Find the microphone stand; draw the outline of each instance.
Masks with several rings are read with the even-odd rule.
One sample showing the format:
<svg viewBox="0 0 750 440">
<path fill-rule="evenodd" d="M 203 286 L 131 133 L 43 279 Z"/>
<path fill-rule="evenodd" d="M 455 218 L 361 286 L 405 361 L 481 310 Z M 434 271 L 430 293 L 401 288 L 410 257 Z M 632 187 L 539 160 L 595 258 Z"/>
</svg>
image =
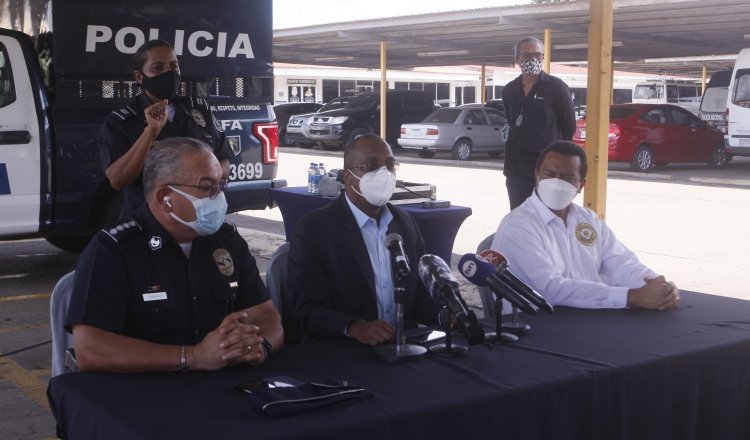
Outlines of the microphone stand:
<svg viewBox="0 0 750 440">
<path fill-rule="evenodd" d="M 519 321 L 519 312 L 517 306 L 512 306 L 512 322 L 502 324 L 502 329 L 508 333 L 518 336 L 523 336 L 527 334 L 531 329 L 530 325 L 523 323 Z"/>
<path fill-rule="evenodd" d="M 440 321 L 442 322 L 445 334 L 446 334 L 444 343 L 434 344 L 429 347 L 429 351 L 432 353 L 448 357 L 455 357 L 465 355 L 468 351 L 468 346 L 464 344 L 452 344 L 451 312 L 448 306 L 444 306 L 440 311 Z"/>
<path fill-rule="evenodd" d="M 503 307 L 502 302 L 503 301 L 502 296 L 496 295 L 494 304 L 496 320 L 495 332 L 487 332 L 485 335 L 485 344 L 494 344 L 501 343 L 506 344 L 515 342 L 520 338 L 514 334 L 501 331 L 505 328 L 502 322 L 502 311 Z"/>
<path fill-rule="evenodd" d="M 403 326 L 403 321 L 404 305 L 406 301 L 406 293 L 405 286 L 407 274 L 403 274 L 396 270 L 393 270 L 394 292 L 394 301 L 396 309 L 396 339 L 395 344 L 389 344 L 378 346 L 373 349 L 373 354 L 380 359 L 389 362 L 397 362 L 417 360 L 423 358 L 427 353 L 427 349 L 419 345 L 405 343 L 405 338 Z M 393 262 L 392 267 L 396 267 L 395 262 Z"/>
</svg>

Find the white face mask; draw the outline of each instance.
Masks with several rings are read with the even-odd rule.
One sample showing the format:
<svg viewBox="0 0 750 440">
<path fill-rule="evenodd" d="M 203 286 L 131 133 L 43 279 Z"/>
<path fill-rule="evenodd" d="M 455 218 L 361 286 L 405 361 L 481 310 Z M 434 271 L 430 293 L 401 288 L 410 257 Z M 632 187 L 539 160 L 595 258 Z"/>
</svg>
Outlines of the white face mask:
<svg viewBox="0 0 750 440">
<path fill-rule="evenodd" d="M 360 180 L 359 187 L 362 192 L 357 191 L 353 186 L 352 189 L 367 200 L 371 205 L 381 207 L 385 205 L 390 199 L 396 186 L 396 178 L 395 174 L 389 171 L 385 165 L 377 170 L 366 173 L 360 178 L 352 172 L 352 175 Z"/>
<path fill-rule="evenodd" d="M 549 178 L 538 181 L 536 191 L 542 202 L 549 208 L 553 210 L 558 211 L 568 207 L 576 196 L 578 192 L 578 188 L 566 181 L 555 178 Z"/>
</svg>

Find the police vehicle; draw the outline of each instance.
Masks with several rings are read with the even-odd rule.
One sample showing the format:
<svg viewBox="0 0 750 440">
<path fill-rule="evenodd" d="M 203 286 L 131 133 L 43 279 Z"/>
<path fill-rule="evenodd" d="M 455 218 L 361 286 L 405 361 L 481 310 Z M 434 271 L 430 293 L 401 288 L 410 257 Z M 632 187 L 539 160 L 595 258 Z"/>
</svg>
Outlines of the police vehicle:
<svg viewBox="0 0 750 440">
<path fill-rule="evenodd" d="M 278 131 L 271 103 L 273 82 L 272 49 L 272 1 L 217 0 L 207 9 L 205 3 L 192 0 L 100 2 L 85 0 L 33 0 L 3 3 L 0 26 L 0 239 L 43 237 L 59 248 L 78 252 L 103 224 L 116 218 L 121 204 L 119 193 L 113 190 L 103 173 L 96 141 L 106 114 L 122 107 L 140 91 L 132 76 L 132 56 L 140 45 L 151 39 L 163 39 L 174 45 L 183 75 L 180 94 L 198 98 L 213 110 L 215 121 L 195 121 L 225 130 L 233 154 L 227 197 L 231 211 L 272 207 L 269 188 L 287 185 L 285 180 L 276 178 L 278 163 Z"/>
</svg>

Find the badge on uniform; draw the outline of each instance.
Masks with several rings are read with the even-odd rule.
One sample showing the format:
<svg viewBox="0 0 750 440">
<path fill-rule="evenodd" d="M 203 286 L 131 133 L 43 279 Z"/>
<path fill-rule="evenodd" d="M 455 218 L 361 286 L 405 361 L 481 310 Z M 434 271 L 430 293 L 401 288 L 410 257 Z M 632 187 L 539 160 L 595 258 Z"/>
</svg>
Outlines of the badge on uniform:
<svg viewBox="0 0 750 440">
<path fill-rule="evenodd" d="M 161 238 L 157 236 L 152 236 L 148 242 L 149 246 L 153 251 L 157 250 L 161 248 L 162 242 Z"/>
<path fill-rule="evenodd" d="M 593 246 L 597 241 L 597 234 L 593 226 L 587 223 L 581 223 L 576 226 L 575 234 L 578 241 L 582 244 L 586 246 Z"/>
<path fill-rule="evenodd" d="M 202 113 L 198 110 L 194 108 L 191 112 L 192 117 L 197 125 L 198 125 L 203 128 L 205 128 L 207 124 L 205 118 Z"/>
<path fill-rule="evenodd" d="M 235 156 L 239 155 L 241 151 L 241 141 L 240 136 L 227 136 L 227 141 L 231 150 Z"/>
<path fill-rule="evenodd" d="M 213 256 L 216 263 L 217 267 L 221 273 L 225 276 L 231 276 L 234 272 L 234 268 L 233 261 L 229 253 L 226 249 L 220 248 L 213 252 Z"/>
</svg>

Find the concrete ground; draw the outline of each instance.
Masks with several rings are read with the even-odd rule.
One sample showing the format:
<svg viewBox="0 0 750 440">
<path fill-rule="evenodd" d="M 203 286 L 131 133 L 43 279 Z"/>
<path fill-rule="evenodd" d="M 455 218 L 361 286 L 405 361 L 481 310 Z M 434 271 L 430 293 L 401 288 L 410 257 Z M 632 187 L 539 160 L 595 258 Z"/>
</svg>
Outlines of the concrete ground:
<svg viewBox="0 0 750 440">
<path fill-rule="evenodd" d="M 741 176 L 712 182 L 674 183 L 673 179 L 611 171 L 608 183 L 607 220 L 620 240 L 632 248 L 645 263 L 675 281 L 680 288 L 727 296 L 750 299 L 750 236 L 745 229 L 750 213 L 750 182 Z M 61 274 L 71 270 L 75 259 L 37 239 L 26 242 L 0 243 L 0 398 L 0 440 L 54 438 L 54 421 L 47 405 L 45 391 L 49 376 L 50 358 L 48 308 L 53 281 L 24 290 L 34 280 L 49 272 Z M 398 160 L 402 163 L 398 178 L 413 182 L 428 182 L 436 185 L 438 198 L 450 200 L 453 204 L 473 207 L 473 214 L 464 223 L 454 243 L 454 263 L 461 254 L 476 252 L 477 244 L 496 229 L 500 219 L 509 211 L 500 162 L 472 162 L 460 164 L 418 159 L 397 151 Z M 239 226 L 263 272 L 273 251 L 285 240 L 280 213 L 276 210 L 251 211 L 229 216 Z M 342 167 L 341 152 L 283 149 L 278 176 L 288 180 L 290 186 L 302 186 L 306 181 L 307 165 L 312 161 L 325 163 L 329 169 Z M 480 301 L 473 286 L 462 284 L 462 292 L 467 302 L 481 314 Z M 25 271 L 27 278 L 22 278 L 8 269 L 10 262 L 21 259 L 16 246 L 26 246 L 23 257 L 27 259 L 16 271 Z M 669 174 L 669 169 L 658 172 Z"/>
</svg>

